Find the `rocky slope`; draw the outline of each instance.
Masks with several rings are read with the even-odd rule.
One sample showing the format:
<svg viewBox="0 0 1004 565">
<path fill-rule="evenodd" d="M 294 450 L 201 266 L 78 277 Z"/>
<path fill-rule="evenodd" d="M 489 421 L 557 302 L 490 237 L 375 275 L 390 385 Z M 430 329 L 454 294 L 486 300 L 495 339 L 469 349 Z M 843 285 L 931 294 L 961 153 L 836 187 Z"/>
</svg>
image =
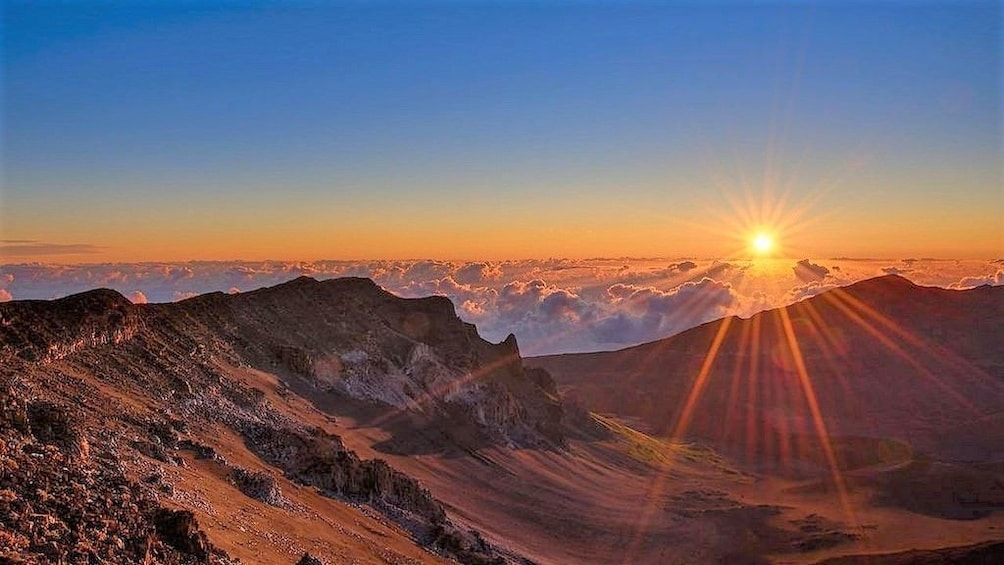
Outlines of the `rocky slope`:
<svg viewBox="0 0 1004 565">
<path fill-rule="evenodd" d="M 471 564 L 518 559 L 451 520 L 445 508 L 421 484 L 379 460 L 362 460 L 344 446 L 339 437 L 291 407 L 300 400 L 287 385 L 332 393 L 363 406 L 382 406 L 393 414 L 409 414 L 446 431 L 443 443 L 456 439 L 517 447 L 556 448 L 564 443 L 563 408 L 546 376 L 523 370 L 514 337 L 496 345 L 481 340 L 473 326 L 462 322 L 446 298 L 404 300 L 385 292 L 367 279 L 345 279 L 320 282 L 303 277 L 287 284 L 239 295 L 210 294 L 175 304 L 134 305 L 114 291 L 97 290 L 54 301 L 29 301 L 0 304 L 0 368 L 7 397 L 26 406 L 26 416 L 6 428 L 3 484 L 29 490 L 47 471 L 24 465 L 39 460 L 56 469 L 68 455 L 29 446 L 76 438 L 125 470 L 115 478 L 89 474 L 87 464 L 65 466 L 90 478 L 56 477 L 59 489 L 88 492 L 99 483 L 124 485 L 103 497 L 61 501 L 85 516 L 101 516 L 123 496 L 137 498 L 121 541 L 155 562 L 205 562 L 213 555 L 204 542 L 195 552 L 157 541 L 168 515 L 155 502 L 160 479 L 139 476 L 152 461 L 164 468 L 206 459 L 242 492 L 272 506 L 287 504 L 271 473 L 247 469 L 219 455 L 227 437 L 238 437 L 252 464 L 280 473 L 283 479 L 340 500 L 373 508 L 399 526 L 403 534 L 433 551 Z M 17 542 L 15 555 L 46 555 L 51 539 L 32 537 L 29 521 L 4 522 L 1 534 Z M 270 391 L 261 389 L 260 369 L 287 379 Z M 93 532 L 93 523 L 79 521 L 65 526 L 83 538 Z M 37 407 L 49 407 L 62 428 L 55 430 L 34 423 L 53 420 Z M 32 494 L 11 489 L 18 502 Z M 149 498 L 134 494 L 146 484 Z M 19 507 L 17 515 L 38 513 Z M 138 482 L 125 479 L 131 468 Z M 61 551 L 76 546 L 59 541 Z M 196 532 L 193 520 L 183 528 Z"/>
<path fill-rule="evenodd" d="M 131 480 L 125 474 L 123 462 L 112 442 L 104 433 L 88 434 L 82 427 L 83 419 L 69 408 L 42 400 L 34 400 L 26 385 L 8 376 L 0 378 L 0 543 L 0 558 L 11 563 L 172 563 L 232 563 L 226 554 L 211 545 L 190 511 L 167 508 L 160 503 L 157 490 L 147 484 Z"/>
</svg>

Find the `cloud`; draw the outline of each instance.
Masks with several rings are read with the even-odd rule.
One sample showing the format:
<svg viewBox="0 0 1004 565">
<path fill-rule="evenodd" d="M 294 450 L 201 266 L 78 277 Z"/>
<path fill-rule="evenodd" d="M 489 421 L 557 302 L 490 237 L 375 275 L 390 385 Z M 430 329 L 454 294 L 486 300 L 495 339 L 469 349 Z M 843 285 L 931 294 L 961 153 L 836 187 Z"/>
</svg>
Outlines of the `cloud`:
<svg viewBox="0 0 1004 565">
<path fill-rule="evenodd" d="M 10 292 L 5 289 L 0 288 L 0 302 L 5 302 L 13 300 L 13 298 Z"/>
<path fill-rule="evenodd" d="M 673 270 L 678 271 L 684 273 L 697 268 L 697 264 L 692 261 L 682 261 L 682 262 L 670 264 L 668 267 L 669 270 Z"/>
<path fill-rule="evenodd" d="M 728 262 L 720 262 L 716 261 L 711 265 L 699 276 L 714 278 L 723 276 L 727 272 L 734 269 L 745 270 L 746 266 L 738 266 Z"/>
<path fill-rule="evenodd" d="M 455 270 L 453 277 L 456 281 L 462 284 L 476 284 L 499 279 L 502 275 L 502 268 L 497 264 L 481 262 L 476 263 L 468 263 Z"/>
<path fill-rule="evenodd" d="M 725 315 L 730 307 L 738 302 L 738 295 L 730 284 L 706 277 L 696 282 L 686 282 L 667 292 L 651 287 L 638 287 L 622 284 L 611 285 L 606 292 L 612 303 L 608 315 L 596 323 L 592 330 L 598 341 L 602 343 L 624 344 L 655 340 Z"/>
<path fill-rule="evenodd" d="M 166 280 L 177 281 L 186 279 L 190 279 L 194 277 L 194 272 L 190 266 L 182 266 L 174 267 L 166 265 L 160 268 L 160 272 Z"/>
<path fill-rule="evenodd" d="M 470 300 L 464 300 L 459 307 L 461 316 L 467 319 L 477 320 L 485 316 L 486 312 L 484 305 Z"/>
<path fill-rule="evenodd" d="M 797 286 L 791 289 L 787 294 L 787 300 L 784 302 L 797 302 L 835 288 L 841 287 L 841 283 L 831 282 L 812 281 L 803 285 Z"/>
<path fill-rule="evenodd" d="M 144 304 L 148 303 L 147 297 L 142 291 L 136 290 L 128 295 L 128 299 L 135 304 Z"/>
<path fill-rule="evenodd" d="M 825 278 L 829 274 L 830 270 L 823 266 L 811 263 L 809 259 L 802 259 L 792 268 L 796 278 L 806 283 L 814 281 L 819 281 Z"/>
<path fill-rule="evenodd" d="M 500 315 L 504 320 L 515 321 L 522 320 L 553 321 L 558 318 L 579 319 L 586 313 L 587 305 L 574 291 L 550 285 L 539 278 L 528 281 L 513 281 L 504 285 L 499 291 L 496 303 Z"/>
<path fill-rule="evenodd" d="M 881 268 L 881 272 L 882 272 L 888 275 L 897 275 L 901 276 L 910 273 L 914 271 L 914 269 L 908 268 L 905 269 L 894 266 L 892 266 Z"/>
<path fill-rule="evenodd" d="M 454 269 L 454 265 L 450 262 L 434 260 L 425 260 L 413 263 L 403 273 L 402 278 L 409 280 L 426 280 L 442 278 L 451 274 Z"/>
<path fill-rule="evenodd" d="M 524 355 L 571 351 L 592 350 L 612 344 L 619 345 L 660 338 L 722 315 L 739 302 L 738 296 L 730 284 L 708 278 L 680 284 L 668 291 L 625 283 L 615 283 L 599 292 L 584 293 L 577 288 L 559 286 L 538 278 L 510 281 L 498 288 L 461 284 L 449 276 L 438 280 L 410 283 L 396 291 L 405 296 L 442 295 L 450 297 L 458 307 L 459 314 L 477 322 L 484 336 L 497 340 L 511 332 L 518 336 Z"/>
<path fill-rule="evenodd" d="M 104 248 L 90 244 L 59 244 L 42 242 L 31 240 L 0 240 L 0 257 L 16 257 L 47 256 L 90 254 L 99 252 Z"/>
<path fill-rule="evenodd" d="M 995 271 L 995 273 L 983 276 L 965 277 L 953 284 L 949 285 L 949 288 L 963 290 L 985 285 L 996 286 L 1004 285 L 1004 269 Z"/>
</svg>

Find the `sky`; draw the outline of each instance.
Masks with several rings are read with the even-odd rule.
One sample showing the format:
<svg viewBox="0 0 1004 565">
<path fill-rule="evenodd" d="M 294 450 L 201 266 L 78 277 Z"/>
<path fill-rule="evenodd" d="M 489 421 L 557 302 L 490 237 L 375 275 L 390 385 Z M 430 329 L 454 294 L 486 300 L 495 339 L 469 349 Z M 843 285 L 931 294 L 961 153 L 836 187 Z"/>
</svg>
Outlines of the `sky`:
<svg viewBox="0 0 1004 565">
<path fill-rule="evenodd" d="M 222 261 L 296 261 L 422 259 L 484 261 L 551 258 L 658 257 L 743 258 L 755 233 L 770 233 L 775 257 L 940 258 L 990 261 L 1004 256 L 1001 84 L 1002 39 L 1000 2 L 785 1 L 729 2 L 281 2 L 24 2 L 3 0 L 2 61 L 2 190 L 0 194 L 0 264 Z"/>
</svg>

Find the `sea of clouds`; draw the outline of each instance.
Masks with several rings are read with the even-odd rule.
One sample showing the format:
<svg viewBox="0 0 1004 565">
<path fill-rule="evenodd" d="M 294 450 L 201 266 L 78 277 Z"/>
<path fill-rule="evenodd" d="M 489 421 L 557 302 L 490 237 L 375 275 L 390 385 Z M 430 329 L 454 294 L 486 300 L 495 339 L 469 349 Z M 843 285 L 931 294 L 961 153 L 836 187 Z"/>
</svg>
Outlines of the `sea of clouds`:
<svg viewBox="0 0 1004 565">
<path fill-rule="evenodd" d="M 369 277 L 389 291 L 403 297 L 442 295 L 451 298 L 461 319 L 476 324 L 484 338 L 497 341 L 514 332 L 524 355 L 616 349 L 655 340 L 727 315 L 748 316 L 762 310 L 785 305 L 861 279 L 890 274 L 903 275 L 918 284 L 961 289 L 987 284 L 1004 285 L 1004 261 L 965 261 L 922 259 L 885 260 L 845 258 L 827 259 L 735 261 L 731 260 L 598 258 L 581 260 L 559 259 L 485 262 L 420 260 L 410 261 L 327 261 L 305 262 L 261 261 L 158 263 L 58 264 L 34 263 L 0 265 L 0 301 L 56 298 L 98 287 L 115 289 L 136 303 L 177 301 L 210 291 L 242 292 L 306 276 L 321 279 L 349 276 Z"/>
</svg>

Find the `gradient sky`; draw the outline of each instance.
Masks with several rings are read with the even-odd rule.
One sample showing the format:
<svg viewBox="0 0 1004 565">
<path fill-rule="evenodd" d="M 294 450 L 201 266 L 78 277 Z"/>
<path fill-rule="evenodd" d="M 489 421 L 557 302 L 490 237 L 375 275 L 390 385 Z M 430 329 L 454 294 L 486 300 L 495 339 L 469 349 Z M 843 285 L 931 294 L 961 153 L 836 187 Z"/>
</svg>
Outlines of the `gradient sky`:
<svg viewBox="0 0 1004 565">
<path fill-rule="evenodd" d="M 795 256 L 996 258 L 1004 255 L 1004 191 L 1002 187 L 1001 8 L 998 2 L 938 2 L 520 3 L 459 2 L 434 4 L 286 2 L 3 2 L 3 187 L 0 208 L 0 262 L 51 261 L 78 262 L 207 259 L 434 258 L 481 259 L 562 256 L 728 256 L 743 252 L 749 232 L 761 225 L 778 233 L 783 252 Z"/>
</svg>

